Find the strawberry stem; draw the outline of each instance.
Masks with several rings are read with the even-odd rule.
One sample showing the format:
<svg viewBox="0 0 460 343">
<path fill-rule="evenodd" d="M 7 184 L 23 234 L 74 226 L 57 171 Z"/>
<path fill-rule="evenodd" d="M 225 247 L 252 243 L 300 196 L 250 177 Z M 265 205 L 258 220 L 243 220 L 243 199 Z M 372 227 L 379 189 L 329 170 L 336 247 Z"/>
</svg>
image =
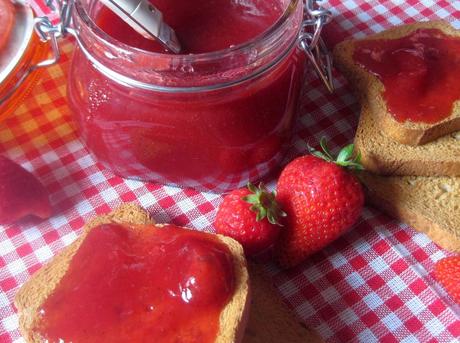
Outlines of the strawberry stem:
<svg viewBox="0 0 460 343">
<path fill-rule="evenodd" d="M 286 217 L 287 214 L 283 211 L 281 209 L 275 199 L 277 194 L 274 192 L 269 192 L 263 184 L 264 183 L 260 183 L 258 187 L 253 184 L 249 182 L 247 186 L 251 194 L 244 197 L 241 199 L 253 205 L 249 208 L 257 214 L 256 219 L 258 221 L 260 221 L 266 217 L 270 224 L 281 226 L 280 220 L 282 217 Z"/>
<path fill-rule="evenodd" d="M 327 145 L 327 141 L 325 137 L 321 137 L 320 144 L 322 151 L 318 151 L 313 148 L 309 146 L 308 147 L 309 152 L 313 155 L 317 157 L 346 168 L 351 169 L 360 170 L 364 170 L 364 169 L 361 163 L 361 154 L 358 152 L 354 157 L 354 144 L 350 144 L 346 146 L 341 150 L 336 158 L 332 155 Z"/>
</svg>

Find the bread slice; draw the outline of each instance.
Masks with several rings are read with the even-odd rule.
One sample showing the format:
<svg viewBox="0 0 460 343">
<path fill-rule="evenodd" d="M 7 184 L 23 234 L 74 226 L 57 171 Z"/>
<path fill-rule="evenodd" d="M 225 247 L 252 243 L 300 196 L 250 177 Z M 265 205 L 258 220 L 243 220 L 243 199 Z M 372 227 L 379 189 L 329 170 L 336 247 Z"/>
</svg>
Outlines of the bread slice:
<svg viewBox="0 0 460 343">
<path fill-rule="evenodd" d="M 362 172 L 359 177 L 365 186 L 368 202 L 376 207 L 381 209 L 397 219 L 408 224 L 418 231 L 423 232 L 442 248 L 456 252 L 460 252 L 460 177 L 423 177 L 417 176 L 395 177 L 384 177 Z"/>
<path fill-rule="evenodd" d="M 354 142 L 356 150 L 362 154 L 362 163 L 365 169 L 376 174 L 387 175 L 408 175 L 431 176 L 460 176 L 460 132 L 453 133 L 421 146 L 410 146 L 398 143 L 386 136 L 382 131 L 377 123 L 375 117 L 371 114 L 366 102 L 362 107 L 361 114 Z"/>
<path fill-rule="evenodd" d="M 396 121 L 387 109 L 386 103 L 382 96 L 384 90 L 384 86 L 376 76 L 368 72 L 356 64 L 353 59 L 353 55 L 357 40 L 347 40 L 338 44 L 334 49 L 334 63 L 347 79 L 354 88 L 361 102 L 367 102 L 378 125 L 388 136 L 400 143 L 414 146 L 427 143 L 447 134 L 460 130 L 460 100 L 455 102 L 450 116 L 435 124 L 415 123 L 409 121 L 402 123 Z M 396 39 L 408 35 L 418 29 L 425 28 L 436 28 L 451 36 L 460 37 L 460 31 L 451 27 L 449 23 L 442 21 L 430 21 L 398 26 L 366 38 L 363 40 Z"/>
<path fill-rule="evenodd" d="M 25 283 L 18 292 L 15 298 L 15 305 L 19 313 L 19 330 L 27 342 L 41 342 L 41 338 L 31 330 L 38 319 L 37 314 L 41 306 L 54 289 L 60 280 L 65 274 L 72 258 L 91 229 L 102 224 L 114 223 L 129 224 L 155 224 L 150 218 L 147 212 L 140 207 L 130 204 L 125 204 L 109 214 L 95 218 L 85 226 L 82 235 L 73 243 L 65 249 L 50 262 L 32 276 L 30 280 Z M 234 257 L 234 262 L 236 282 L 236 289 L 234 295 L 222 312 L 220 318 L 220 330 L 215 343 L 241 342 L 246 324 L 248 319 L 250 298 L 249 289 L 249 278 L 246 263 L 241 245 L 232 239 L 227 237 L 218 235 L 220 241 L 226 244 Z M 157 225 L 160 229 L 162 225 Z"/>
<path fill-rule="evenodd" d="M 263 266 L 259 264 L 249 263 L 249 271 L 251 282 L 251 303 L 249 319 L 244 338 L 242 343 L 279 343 L 283 342 L 290 343 L 323 343 L 324 341 L 313 331 L 309 329 L 295 317 L 294 313 L 285 305 L 273 287 L 270 280 L 264 275 Z"/>
</svg>

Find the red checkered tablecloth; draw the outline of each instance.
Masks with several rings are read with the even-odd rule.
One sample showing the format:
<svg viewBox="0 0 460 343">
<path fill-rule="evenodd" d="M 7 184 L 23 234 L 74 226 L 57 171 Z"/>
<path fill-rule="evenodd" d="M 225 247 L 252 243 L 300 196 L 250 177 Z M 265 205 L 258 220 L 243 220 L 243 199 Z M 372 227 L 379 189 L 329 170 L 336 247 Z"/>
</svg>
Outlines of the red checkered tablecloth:
<svg viewBox="0 0 460 343">
<path fill-rule="evenodd" d="M 0 125 L 0 153 L 18 162 L 38 176 L 50 192 L 55 215 L 47 221 L 28 221 L 0 227 L 0 342 L 22 341 L 18 329 L 18 318 L 12 305 L 15 292 L 34 272 L 77 237 L 85 221 L 98 214 L 106 213 L 123 202 L 135 202 L 148 209 L 156 221 L 188 226 L 201 230 L 213 231 L 212 222 L 222 197 L 220 195 L 135 181 L 124 180 L 101 168 L 88 153 L 78 138 L 66 100 L 66 74 L 73 43 L 62 42 L 63 55 L 59 64 L 46 70 L 32 93 L 9 119 Z M 359 222 L 351 231 L 295 269 L 284 272 L 271 264 L 267 269 L 278 289 L 280 295 L 307 325 L 316 330 L 326 341 L 397 342 L 460 342 L 460 310 L 433 279 L 432 271 L 434 263 L 448 254 L 425 236 L 371 208 L 366 208 Z M 429 1 L 401 0 L 388 1 L 330 0 L 321 3 L 334 12 L 334 20 L 327 32 L 333 37 L 350 36 L 360 37 L 399 24 L 422 20 L 443 18 L 460 29 L 460 0 Z M 318 81 L 314 81 L 305 94 L 289 158 L 306 152 L 307 143 L 314 144 L 323 136 L 329 137 L 334 149 L 352 141 L 360 108 L 343 78 L 336 74 L 337 91 L 331 96 Z"/>
</svg>

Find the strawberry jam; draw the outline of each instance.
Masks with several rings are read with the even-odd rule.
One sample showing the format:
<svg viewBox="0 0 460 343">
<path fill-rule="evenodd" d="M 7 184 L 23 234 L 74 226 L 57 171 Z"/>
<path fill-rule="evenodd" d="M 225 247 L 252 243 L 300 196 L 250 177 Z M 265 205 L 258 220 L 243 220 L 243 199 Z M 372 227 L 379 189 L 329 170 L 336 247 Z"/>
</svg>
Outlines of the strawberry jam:
<svg viewBox="0 0 460 343">
<path fill-rule="evenodd" d="M 192 53 L 202 53 L 216 51 L 228 48 L 232 46 L 246 42 L 260 34 L 273 24 L 282 14 L 281 3 L 277 0 L 247 0 L 243 1 L 221 0 L 150 0 L 162 13 L 165 22 L 173 28 L 180 40 L 183 54 Z M 98 13 L 96 19 L 98 26 L 111 36 L 122 42 L 131 46 L 145 50 L 157 52 L 167 52 L 159 43 L 141 36 L 107 7 L 102 7 Z"/>
<path fill-rule="evenodd" d="M 436 123 L 446 118 L 450 115 L 455 101 L 460 99 L 460 83 L 458 79 L 460 75 L 460 39 L 449 36 L 437 29 L 419 29 L 411 34 L 399 39 L 362 41 L 358 43 L 353 56 L 355 62 L 381 80 L 385 88 L 383 96 L 387 104 L 388 110 L 398 122 Z"/>
<path fill-rule="evenodd" d="M 229 249 L 214 236 L 169 225 L 161 229 L 138 226 L 131 228 L 112 223 L 92 229 L 72 259 L 66 273 L 41 308 L 39 314 L 40 319 L 34 330 L 45 340 L 52 342 L 162 342 L 214 342 L 219 328 L 220 313 L 231 297 L 235 289 L 233 260 Z"/>
</svg>

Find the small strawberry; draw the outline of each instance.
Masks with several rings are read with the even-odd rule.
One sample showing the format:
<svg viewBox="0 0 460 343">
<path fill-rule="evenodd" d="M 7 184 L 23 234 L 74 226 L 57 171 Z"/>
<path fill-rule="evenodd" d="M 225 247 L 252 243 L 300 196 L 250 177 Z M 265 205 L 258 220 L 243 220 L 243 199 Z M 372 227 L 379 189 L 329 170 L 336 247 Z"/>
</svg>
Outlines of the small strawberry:
<svg viewBox="0 0 460 343">
<path fill-rule="evenodd" d="M 327 147 L 325 139 L 322 139 L 320 143 L 324 153 L 310 149 L 311 154 L 297 158 L 287 165 L 280 175 L 277 186 L 277 201 L 287 214 L 286 227 L 282 232 L 277 250 L 277 255 L 280 265 L 287 267 L 292 267 L 303 261 L 310 255 L 322 249 L 337 238 L 354 224 L 360 215 L 363 207 L 364 197 L 361 185 L 353 175 L 343 167 L 358 169 L 363 169 L 359 163 L 359 157 L 352 159 L 354 145 L 349 145 L 340 152 L 336 160 L 332 156 Z"/>
<path fill-rule="evenodd" d="M 451 256 L 443 259 L 437 262 L 434 268 L 434 276 L 438 281 L 445 289 L 454 301 L 460 304 L 460 256 Z"/>
<path fill-rule="evenodd" d="M 4 157 L 0 156 L 0 223 L 5 224 L 14 222 L 29 215 L 33 215 L 43 219 L 48 218 L 51 214 L 51 207 L 47 191 L 41 183 L 37 180 L 35 176 L 12 161 Z"/>
<path fill-rule="evenodd" d="M 263 255 L 269 251 L 274 245 L 279 235 L 279 218 L 286 215 L 280 209 L 275 200 L 275 193 L 269 193 L 263 185 L 255 186 L 249 183 L 247 188 L 237 189 L 225 196 L 223 201 L 218 210 L 214 224 L 217 233 L 229 236 L 241 243 L 247 256 L 258 256 Z"/>
</svg>

